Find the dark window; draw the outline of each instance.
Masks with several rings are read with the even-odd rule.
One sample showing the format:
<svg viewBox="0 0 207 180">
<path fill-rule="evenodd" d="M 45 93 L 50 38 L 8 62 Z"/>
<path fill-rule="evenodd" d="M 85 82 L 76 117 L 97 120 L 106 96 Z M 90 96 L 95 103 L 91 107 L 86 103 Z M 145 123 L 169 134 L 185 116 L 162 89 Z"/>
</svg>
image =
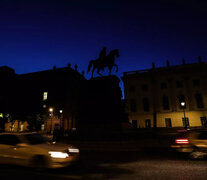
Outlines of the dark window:
<svg viewBox="0 0 207 180">
<path fill-rule="evenodd" d="M 145 120 L 145 127 L 147 128 L 151 128 L 151 123 L 150 119 L 146 119 L 148 120 Z"/>
<path fill-rule="evenodd" d="M 196 101 L 197 105 L 197 108 L 204 108 L 203 99 L 201 94 L 199 93 L 198 92 L 195 96 Z"/>
<path fill-rule="evenodd" d="M 181 81 L 176 81 L 176 87 L 179 88 L 183 87 L 183 82 Z"/>
<path fill-rule="evenodd" d="M 148 98 L 144 98 L 143 101 L 143 108 L 145 112 L 148 112 L 150 109 L 149 103 L 149 99 Z"/>
<path fill-rule="evenodd" d="M 205 117 L 200 117 L 201 123 L 203 127 L 207 127 L 207 118 Z"/>
<path fill-rule="evenodd" d="M 182 118 L 184 128 L 185 127 L 189 127 L 189 120 L 186 116 L 185 118 Z"/>
<path fill-rule="evenodd" d="M 132 120 L 132 126 L 135 128 L 137 128 L 137 120 Z"/>
<path fill-rule="evenodd" d="M 144 84 L 143 86 L 142 84 L 142 90 L 144 91 L 148 91 L 148 85 Z"/>
<path fill-rule="evenodd" d="M 0 135 L 0 144 L 10 145 L 14 145 L 13 146 L 19 143 L 20 143 L 20 142 L 17 136 L 13 135 Z"/>
<path fill-rule="evenodd" d="M 163 107 L 164 110 L 169 110 L 170 109 L 169 105 L 169 101 L 168 96 L 164 95 L 163 95 L 162 99 Z"/>
<path fill-rule="evenodd" d="M 129 88 L 129 92 L 135 92 L 136 91 L 136 87 L 134 86 L 130 86 Z"/>
<path fill-rule="evenodd" d="M 179 106 L 180 104 L 180 109 L 183 109 L 182 105 L 181 107 L 181 102 L 185 102 L 185 96 L 181 94 L 178 96 Z"/>
<path fill-rule="evenodd" d="M 163 82 L 160 84 L 161 89 L 167 89 L 167 83 Z"/>
<path fill-rule="evenodd" d="M 136 100 L 134 99 L 130 99 L 130 108 L 131 112 L 136 112 Z"/>
<path fill-rule="evenodd" d="M 172 127 L 171 120 L 171 118 L 165 118 L 166 127 L 168 127 L 168 128 Z"/>
<path fill-rule="evenodd" d="M 193 86 L 199 86 L 200 85 L 200 81 L 196 79 L 194 80 L 193 81 Z"/>
</svg>

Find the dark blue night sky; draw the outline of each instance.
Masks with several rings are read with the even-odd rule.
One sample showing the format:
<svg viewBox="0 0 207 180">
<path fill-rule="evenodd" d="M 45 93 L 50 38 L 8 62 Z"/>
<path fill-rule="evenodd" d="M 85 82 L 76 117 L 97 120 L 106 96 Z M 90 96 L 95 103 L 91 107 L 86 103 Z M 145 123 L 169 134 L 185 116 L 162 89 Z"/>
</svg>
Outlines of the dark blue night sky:
<svg viewBox="0 0 207 180">
<path fill-rule="evenodd" d="M 146 69 L 151 67 L 152 60 L 155 62 L 156 67 L 165 66 L 168 58 L 171 65 L 181 64 L 181 59 L 184 57 L 187 63 L 197 62 L 197 57 L 201 56 L 203 61 L 207 61 L 207 2 L 199 0 L 165 0 L 153 1 L 145 0 L 141 1 L 123 0 L 104 0 L 20 0 L 0 0 L 0 66 L 6 65 L 12 67 L 18 74 L 50 69 L 55 65 L 58 67 L 65 67 L 69 62 L 73 66 L 77 63 L 79 71 L 86 70 L 90 59 L 96 59 L 103 46 L 107 46 L 108 51 L 117 48 L 120 50 L 120 58 L 115 61 L 119 66 L 119 77 L 126 71 Z M 89 78 L 90 74 L 85 76 Z"/>
</svg>

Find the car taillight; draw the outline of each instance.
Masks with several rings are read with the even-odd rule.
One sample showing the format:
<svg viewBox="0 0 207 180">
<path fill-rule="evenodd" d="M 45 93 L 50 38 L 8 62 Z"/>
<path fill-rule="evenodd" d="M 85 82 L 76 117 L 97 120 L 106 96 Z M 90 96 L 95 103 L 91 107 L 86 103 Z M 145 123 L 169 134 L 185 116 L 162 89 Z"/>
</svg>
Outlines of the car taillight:
<svg viewBox="0 0 207 180">
<path fill-rule="evenodd" d="M 189 144 L 189 140 L 186 138 L 178 138 L 180 139 L 176 139 L 175 142 L 177 144 Z"/>
</svg>

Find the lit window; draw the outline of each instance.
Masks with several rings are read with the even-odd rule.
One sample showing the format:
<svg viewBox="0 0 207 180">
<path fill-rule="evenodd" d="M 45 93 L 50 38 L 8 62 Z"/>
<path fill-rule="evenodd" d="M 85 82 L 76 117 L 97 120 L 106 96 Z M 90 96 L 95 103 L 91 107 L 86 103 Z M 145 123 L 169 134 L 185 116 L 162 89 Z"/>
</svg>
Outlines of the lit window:
<svg viewBox="0 0 207 180">
<path fill-rule="evenodd" d="M 22 123 L 20 126 L 20 131 L 23 131 L 24 129 L 24 125 Z"/>
<path fill-rule="evenodd" d="M 48 96 L 48 92 L 44 92 L 43 95 L 43 101 L 47 100 Z"/>
<path fill-rule="evenodd" d="M 45 128 L 45 125 L 43 123 L 41 126 L 41 127 L 42 132 Z"/>
</svg>

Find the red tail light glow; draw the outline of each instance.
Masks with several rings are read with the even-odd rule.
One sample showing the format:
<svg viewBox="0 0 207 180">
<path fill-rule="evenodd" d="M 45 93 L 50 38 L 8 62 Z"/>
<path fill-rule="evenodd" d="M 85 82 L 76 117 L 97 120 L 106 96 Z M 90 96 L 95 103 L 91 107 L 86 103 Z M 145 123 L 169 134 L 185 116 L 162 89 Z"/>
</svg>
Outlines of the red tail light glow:
<svg viewBox="0 0 207 180">
<path fill-rule="evenodd" d="M 178 138 L 180 139 L 176 139 L 175 142 L 177 144 L 189 144 L 189 140 L 186 138 Z"/>
</svg>

